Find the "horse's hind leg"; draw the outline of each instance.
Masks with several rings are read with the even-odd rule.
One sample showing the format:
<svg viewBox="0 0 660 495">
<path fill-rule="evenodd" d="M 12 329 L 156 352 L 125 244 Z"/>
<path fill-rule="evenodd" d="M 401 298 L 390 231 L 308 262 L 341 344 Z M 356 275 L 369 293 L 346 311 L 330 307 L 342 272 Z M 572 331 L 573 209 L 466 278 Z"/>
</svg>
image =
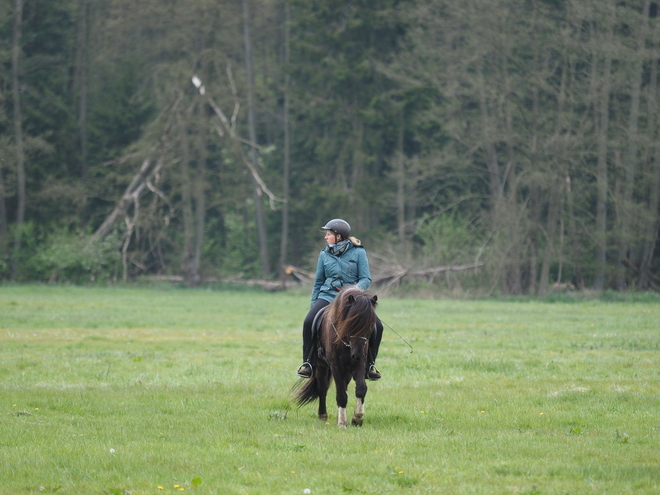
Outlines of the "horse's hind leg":
<svg viewBox="0 0 660 495">
<path fill-rule="evenodd" d="M 328 372 L 324 373 L 320 370 L 318 370 L 317 381 L 319 389 L 319 400 L 318 415 L 318 419 L 322 421 L 327 421 L 328 418 L 326 398 L 330 383 L 330 373 Z"/>
<path fill-rule="evenodd" d="M 318 418 L 319 420 L 323 421 L 327 421 L 328 418 L 326 400 L 326 395 L 324 394 L 319 397 Z"/>
</svg>

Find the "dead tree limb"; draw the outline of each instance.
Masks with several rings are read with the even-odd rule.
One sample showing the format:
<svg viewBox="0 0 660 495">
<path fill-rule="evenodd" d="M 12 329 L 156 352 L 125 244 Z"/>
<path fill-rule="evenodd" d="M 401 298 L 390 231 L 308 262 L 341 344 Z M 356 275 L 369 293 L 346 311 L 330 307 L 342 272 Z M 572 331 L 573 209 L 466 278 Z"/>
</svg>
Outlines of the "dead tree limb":
<svg viewBox="0 0 660 495">
<path fill-rule="evenodd" d="M 216 127 L 216 131 L 222 138 L 226 132 L 245 166 L 247 167 L 261 191 L 268 196 L 271 209 L 275 209 L 275 202 L 284 202 L 285 200 L 277 197 L 267 186 L 260 176 L 258 171 L 252 162 L 248 159 L 239 144 L 246 144 L 256 149 L 262 149 L 255 143 L 238 136 L 235 131 L 235 126 L 239 105 L 232 74 L 228 65 L 227 72 L 235 102 L 234 111 L 231 122 L 227 117 L 211 95 L 207 93 L 205 87 L 200 79 L 195 74 L 192 78 L 192 82 L 202 96 L 206 96 L 208 103 L 222 124 L 223 128 Z"/>
<path fill-rule="evenodd" d="M 157 174 L 163 164 L 159 163 L 150 171 L 152 161 L 147 157 L 143 162 L 138 172 L 133 178 L 127 187 L 122 197 L 113 210 L 98 229 L 94 233 L 90 239 L 90 242 L 94 242 L 104 238 L 110 233 L 115 223 L 121 216 L 125 215 L 131 203 L 135 203 L 143 189 L 147 187 L 151 177 Z"/>
</svg>

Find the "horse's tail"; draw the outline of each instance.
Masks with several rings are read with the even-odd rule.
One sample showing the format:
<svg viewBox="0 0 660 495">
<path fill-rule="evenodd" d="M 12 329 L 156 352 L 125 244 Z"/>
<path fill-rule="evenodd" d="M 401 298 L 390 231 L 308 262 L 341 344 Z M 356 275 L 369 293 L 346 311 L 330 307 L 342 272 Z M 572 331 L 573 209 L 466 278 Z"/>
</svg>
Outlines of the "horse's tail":
<svg viewBox="0 0 660 495">
<path fill-rule="evenodd" d="M 292 388 L 294 402 L 300 407 L 315 401 L 319 398 L 321 393 L 318 380 L 314 374 L 313 376 L 306 380 L 301 380 Z"/>
</svg>

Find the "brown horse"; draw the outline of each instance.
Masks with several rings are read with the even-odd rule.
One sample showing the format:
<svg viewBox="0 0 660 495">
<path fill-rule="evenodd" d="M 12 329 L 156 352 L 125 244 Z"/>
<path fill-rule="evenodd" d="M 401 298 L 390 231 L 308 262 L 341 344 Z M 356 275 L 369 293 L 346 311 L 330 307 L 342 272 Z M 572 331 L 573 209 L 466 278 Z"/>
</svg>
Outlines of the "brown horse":
<svg viewBox="0 0 660 495">
<path fill-rule="evenodd" d="M 355 382 L 356 404 L 352 424 L 362 426 L 364 414 L 364 400 L 367 392 L 366 375 L 368 343 L 369 336 L 374 330 L 377 319 L 375 308 L 377 304 L 377 297 L 354 286 L 346 286 L 340 290 L 333 302 L 325 308 L 317 338 L 319 350 L 319 355 L 314 366 L 313 375 L 295 393 L 294 398 L 299 407 L 319 399 L 318 418 L 323 421 L 327 420 L 326 396 L 330 385 L 330 379 L 334 378 L 338 411 L 338 426 L 345 429 L 347 425 L 346 407 L 348 400 L 347 388 L 352 378 Z"/>
</svg>

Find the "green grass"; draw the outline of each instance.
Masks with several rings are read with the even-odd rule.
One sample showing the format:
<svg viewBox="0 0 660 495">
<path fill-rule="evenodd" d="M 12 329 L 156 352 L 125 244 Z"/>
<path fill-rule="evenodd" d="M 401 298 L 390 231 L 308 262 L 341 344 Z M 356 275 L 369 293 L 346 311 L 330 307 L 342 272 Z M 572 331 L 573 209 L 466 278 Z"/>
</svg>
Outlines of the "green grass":
<svg viewBox="0 0 660 495">
<path fill-rule="evenodd" d="M 449 301 L 380 299 L 379 316 L 413 346 L 414 353 L 387 328 L 378 364 L 385 378 L 369 386 L 364 427 L 341 431 L 335 425 L 334 388 L 330 393 L 331 419 L 327 424 L 316 420 L 315 405 L 295 409 L 288 400 L 300 354 L 300 325 L 309 304 L 308 295 L 203 290 L 0 286 L 0 493 L 119 494 L 195 493 L 200 494 L 303 494 L 371 493 L 528 494 L 657 494 L 660 484 L 660 300 L 573 301 Z"/>
</svg>

